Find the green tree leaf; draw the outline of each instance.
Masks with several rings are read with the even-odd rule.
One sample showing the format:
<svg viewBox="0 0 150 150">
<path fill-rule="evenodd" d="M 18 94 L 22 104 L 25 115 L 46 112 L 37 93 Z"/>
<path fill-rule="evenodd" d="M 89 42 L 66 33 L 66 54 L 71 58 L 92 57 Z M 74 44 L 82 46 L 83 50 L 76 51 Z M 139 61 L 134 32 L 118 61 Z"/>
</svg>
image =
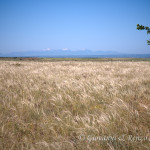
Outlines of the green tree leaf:
<svg viewBox="0 0 150 150">
<path fill-rule="evenodd" d="M 149 27 L 137 24 L 137 30 L 147 30 L 147 34 L 150 34 L 150 28 Z M 150 40 L 147 40 L 148 45 L 150 45 Z"/>
</svg>

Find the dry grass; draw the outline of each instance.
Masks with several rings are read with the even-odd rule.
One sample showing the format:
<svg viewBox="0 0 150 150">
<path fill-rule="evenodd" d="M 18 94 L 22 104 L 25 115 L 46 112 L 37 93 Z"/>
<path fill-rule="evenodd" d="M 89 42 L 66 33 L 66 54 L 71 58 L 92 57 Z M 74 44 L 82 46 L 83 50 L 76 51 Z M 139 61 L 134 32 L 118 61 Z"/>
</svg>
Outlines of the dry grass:
<svg viewBox="0 0 150 150">
<path fill-rule="evenodd" d="M 87 149 L 92 150 L 144 150 L 149 149 L 150 145 L 150 62 L 76 62 L 72 61 L 68 62 L 29 62 L 1 61 L 0 64 L 0 149 L 5 150 L 83 150 Z M 85 139 L 79 139 L 80 135 L 84 135 Z M 110 136 L 117 137 L 111 141 Z M 139 135 L 140 139 L 136 139 Z"/>
</svg>

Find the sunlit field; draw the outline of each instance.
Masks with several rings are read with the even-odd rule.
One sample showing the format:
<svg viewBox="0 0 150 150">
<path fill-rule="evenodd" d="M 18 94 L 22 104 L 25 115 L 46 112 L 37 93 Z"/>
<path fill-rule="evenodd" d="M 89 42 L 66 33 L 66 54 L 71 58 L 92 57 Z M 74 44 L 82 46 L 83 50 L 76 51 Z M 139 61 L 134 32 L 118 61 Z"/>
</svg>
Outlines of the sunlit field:
<svg viewBox="0 0 150 150">
<path fill-rule="evenodd" d="M 94 150 L 149 150 L 150 146 L 150 61 L 145 61 L 131 62 L 129 61 L 125 62 L 121 61 L 95 62 L 90 61 L 86 62 L 67 61 L 53 62 L 16 61 L 0 61 L 0 149 L 3 150 L 87 150 L 85 149 Z"/>
</svg>

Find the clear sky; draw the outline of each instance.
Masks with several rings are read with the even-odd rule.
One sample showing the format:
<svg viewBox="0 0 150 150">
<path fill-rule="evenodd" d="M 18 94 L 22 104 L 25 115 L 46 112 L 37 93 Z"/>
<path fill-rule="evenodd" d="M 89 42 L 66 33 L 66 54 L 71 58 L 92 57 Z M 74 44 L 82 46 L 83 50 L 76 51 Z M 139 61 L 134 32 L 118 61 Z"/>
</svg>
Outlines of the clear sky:
<svg viewBox="0 0 150 150">
<path fill-rule="evenodd" d="M 69 49 L 74 50 L 85 49 L 105 51 L 115 51 L 125 53 L 150 53 L 150 46 L 147 45 L 147 40 L 150 39 L 150 35 L 147 35 L 146 31 L 140 31 L 136 30 L 136 24 L 141 24 L 146 26 L 150 26 L 150 0 L 0 0 L 0 53 L 7 52 L 28 51 L 32 50 L 55 49 Z"/>
</svg>

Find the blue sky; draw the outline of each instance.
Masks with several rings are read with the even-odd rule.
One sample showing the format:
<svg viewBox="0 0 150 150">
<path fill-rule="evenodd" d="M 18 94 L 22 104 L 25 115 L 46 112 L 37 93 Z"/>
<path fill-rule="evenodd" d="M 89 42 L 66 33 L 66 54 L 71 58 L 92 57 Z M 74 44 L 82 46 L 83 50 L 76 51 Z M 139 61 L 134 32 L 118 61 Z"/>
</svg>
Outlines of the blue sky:
<svg viewBox="0 0 150 150">
<path fill-rule="evenodd" d="M 0 53 L 8 52 L 31 51 L 41 50 L 60 49 L 69 49 L 73 50 L 86 49 L 104 51 L 115 51 L 123 53 L 150 53 L 150 46 L 147 45 L 147 40 L 150 39 L 150 35 L 147 35 L 146 31 L 140 31 L 136 30 L 136 24 L 140 24 L 150 26 L 150 0 L 82 0 L 0 0 Z"/>
</svg>

